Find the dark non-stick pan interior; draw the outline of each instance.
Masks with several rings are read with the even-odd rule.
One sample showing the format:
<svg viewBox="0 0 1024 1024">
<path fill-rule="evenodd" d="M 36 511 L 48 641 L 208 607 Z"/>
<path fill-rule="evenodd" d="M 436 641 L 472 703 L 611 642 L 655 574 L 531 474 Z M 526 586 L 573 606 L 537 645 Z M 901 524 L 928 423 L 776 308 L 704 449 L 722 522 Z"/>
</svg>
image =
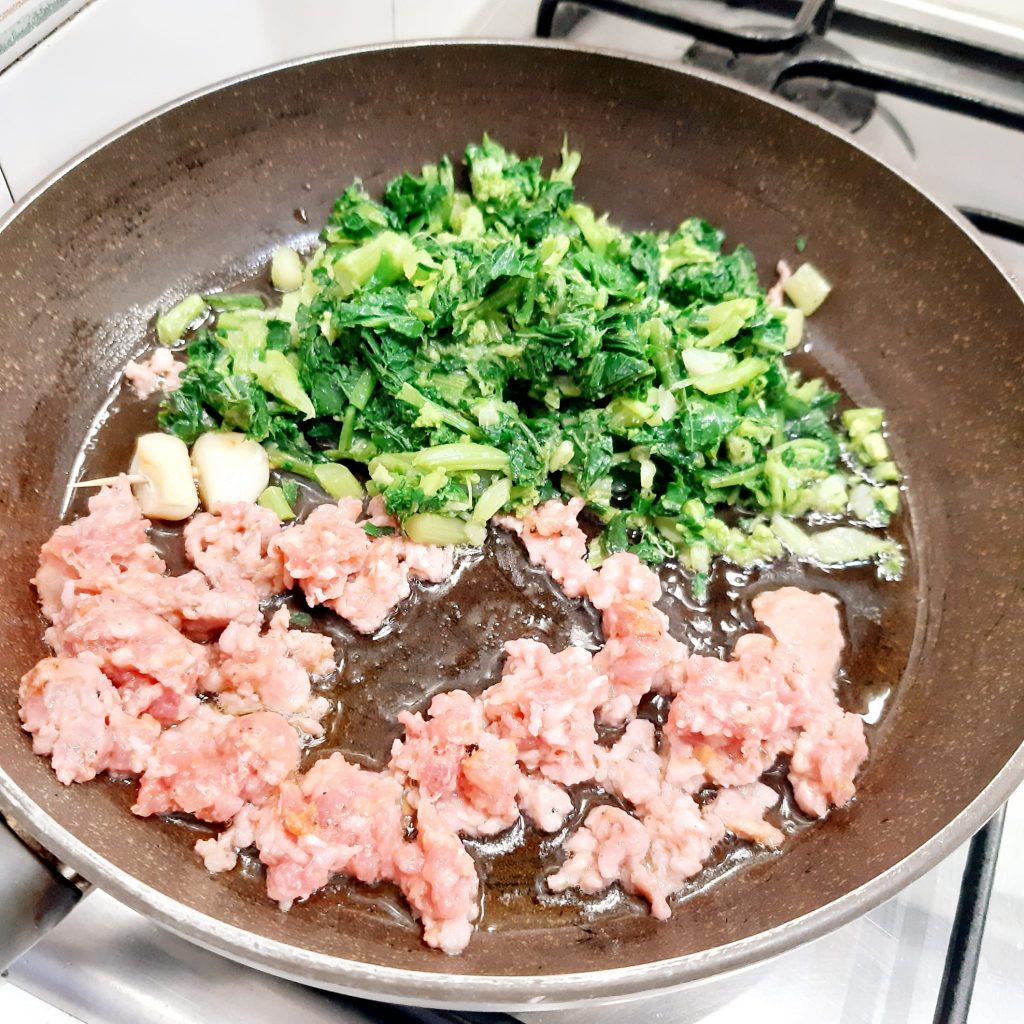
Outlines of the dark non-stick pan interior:
<svg viewBox="0 0 1024 1024">
<path fill-rule="evenodd" d="M 782 109 L 707 79 L 614 57 L 553 49 L 479 44 L 380 50 L 306 63 L 239 82 L 175 108 L 108 144 L 48 188 L 0 234 L 0 488 L 4 597 L 0 613 L 0 766 L 47 814 L 112 864 L 181 904 L 256 934 L 321 954 L 419 971 L 484 975 L 548 974 L 624 967 L 703 951 L 783 925 L 868 885 L 937 834 L 986 788 L 1024 740 L 1021 614 L 1022 313 L 1016 293 L 961 228 L 895 174 L 828 132 Z M 585 157 L 576 185 L 582 198 L 630 227 L 672 227 L 685 215 L 702 215 L 751 247 L 765 271 L 803 235 L 815 260 L 837 287 L 810 327 L 815 359 L 858 403 L 883 403 L 890 415 L 893 448 L 906 472 L 914 527 L 914 585 L 866 664 L 907 666 L 851 806 L 788 844 L 785 854 L 755 863 L 682 903 L 668 924 L 631 912 L 593 922 L 528 909 L 477 937 L 460 959 L 425 950 L 407 925 L 356 900 L 316 898 L 284 915 L 243 878 L 212 878 L 189 852 L 184 830 L 132 818 L 117 787 L 100 782 L 64 789 L 17 726 L 17 679 L 43 652 L 31 577 L 38 547 L 56 524 L 74 460 L 126 358 L 142 347 L 154 308 L 185 292 L 240 279 L 279 243 L 311 235 L 337 193 L 358 175 L 372 192 L 392 175 L 462 148 L 487 130 L 516 151 L 555 155 L 565 133 Z"/>
</svg>

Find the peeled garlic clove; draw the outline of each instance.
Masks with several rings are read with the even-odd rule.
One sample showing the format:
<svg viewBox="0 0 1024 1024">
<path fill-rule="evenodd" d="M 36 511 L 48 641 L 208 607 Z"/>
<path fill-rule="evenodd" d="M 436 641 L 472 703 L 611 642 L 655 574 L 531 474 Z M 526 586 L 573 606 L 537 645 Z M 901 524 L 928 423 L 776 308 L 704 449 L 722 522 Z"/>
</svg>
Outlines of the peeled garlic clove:
<svg viewBox="0 0 1024 1024">
<path fill-rule="evenodd" d="M 200 497 L 207 511 L 216 512 L 224 505 L 235 502 L 254 502 L 268 485 L 270 469 L 268 456 L 261 445 L 239 433 L 229 432 L 209 432 L 201 435 L 193 445 L 191 458 L 196 477 Z"/>
<path fill-rule="evenodd" d="M 163 433 L 142 434 L 137 440 L 135 452 L 128 475 L 141 478 L 132 484 L 133 493 L 141 511 L 146 517 L 174 521 L 187 519 L 198 507 L 198 498 L 187 446 L 179 438 Z"/>
</svg>

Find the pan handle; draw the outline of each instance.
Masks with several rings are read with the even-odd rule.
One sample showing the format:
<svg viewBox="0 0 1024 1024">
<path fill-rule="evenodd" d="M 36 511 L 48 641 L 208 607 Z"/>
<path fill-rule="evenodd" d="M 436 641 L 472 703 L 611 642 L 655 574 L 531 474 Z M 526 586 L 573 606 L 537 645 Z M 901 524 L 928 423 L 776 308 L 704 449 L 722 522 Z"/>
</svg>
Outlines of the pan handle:
<svg viewBox="0 0 1024 1024">
<path fill-rule="evenodd" d="M 61 874 L 56 865 L 21 839 L 8 822 L 0 814 L 0 870 L 3 880 L 0 898 L 0 972 L 4 970 L 65 917 L 83 895 L 83 888 Z"/>
</svg>

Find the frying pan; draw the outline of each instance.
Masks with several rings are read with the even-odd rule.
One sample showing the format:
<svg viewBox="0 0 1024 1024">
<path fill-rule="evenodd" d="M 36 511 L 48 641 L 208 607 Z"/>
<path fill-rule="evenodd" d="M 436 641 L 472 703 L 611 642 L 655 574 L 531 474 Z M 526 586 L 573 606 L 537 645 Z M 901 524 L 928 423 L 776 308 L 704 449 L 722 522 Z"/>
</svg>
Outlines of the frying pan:
<svg viewBox="0 0 1024 1024">
<path fill-rule="evenodd" d="M 892 895 L 979 829 L 1024 776 L 1020 535 L 1024 317 L 1020 298 L 961 220 L 819 121 L 707 74 L 554 45 L 473 43 L 378 48 L 302 61 L 236 80 L 172 106 L 109 139 L 57 175 L 8 215 L 0 239 L 0 490 L 4 599 L 0 612 L 0 805 L 24 831 L 90 881 L 191 940 L 257 967 L 327 988 L 410 1003 L 485 1008 L 554 1006 L 654 991 L 752 964 L 832 929 Z M 789 843 L 784 855 L 760 861 L 683 902 L 667 924 L 633 913 L 592 922 L 529 914 L 475 938 L 463 957 L 449 958 L 421 946 L 416 932 L 360 905 L 316 898 L 284 915 L 254 887 L 210 877 L 174 831 L 130 816 L 117 787 L 103 782 L 63 788 L 18 727 L 16 681 L 43 652 L 31 577 L 38 547 L 56 525 L 78 452 L 127 357 L 142 347 L 154 310 L 186 292 L 237 279 L 281 242 L 309 232 L 294 211 L 319 225 L 339 189 L 360 174 L 372 192 L 392 175 L 462 147 L 488 130 L 517 152 L 555 154 L 564 132 L 584 155 L 578 194 L 629 227 L 670 226 L 696 212 L 748 244 L 766 265 L 804 234 L 837 288 L 812 323 L 816 358 L 857 403 L 882 403 L 890 414 L 892 448 L 906 472 L 915 579 L 903 616 L 872 645 L 901 677 L 851 805 Z"/>
</svg>

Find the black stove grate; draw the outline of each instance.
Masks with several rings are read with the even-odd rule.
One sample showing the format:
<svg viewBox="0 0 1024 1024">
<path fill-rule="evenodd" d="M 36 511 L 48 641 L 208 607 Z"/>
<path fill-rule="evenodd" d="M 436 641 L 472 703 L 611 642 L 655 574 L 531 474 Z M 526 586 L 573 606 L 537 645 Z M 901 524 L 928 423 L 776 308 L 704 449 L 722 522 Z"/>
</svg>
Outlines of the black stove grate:
<svg viewBox="0 0 1024 1024">
<path fill-rule="evenodd" d="M 695 37 L 697 41 L 685 60 L 738 78 L 811 107 L 853 132 L 863 122 L 865 97 L 884 93 L 1024 132 L 1024 58 L 992 47 L 949 39 L 930 31 L 889 19 L 836 8 L 836 0 L 540 0 L 536 33 L 543 38 L 562 37 L 589 11 L 599 11 Z M 859 62 L 831 41 L 832 33 L 880 44 L 942 65 L 945 82 Z M 992 210 L 960 209 L 983 232 L 1015 242 L 1024 241 L 1024 222 Z M 728 10 L 785 19 L 773 27 L 737 27 L 721 14 Z M 815 91 L 828 98 L 833 110 L 823 109 L 814 100 Z M 984 88 L 985 83 L 1002 85 L 999 96 Z"/>
</svg>

